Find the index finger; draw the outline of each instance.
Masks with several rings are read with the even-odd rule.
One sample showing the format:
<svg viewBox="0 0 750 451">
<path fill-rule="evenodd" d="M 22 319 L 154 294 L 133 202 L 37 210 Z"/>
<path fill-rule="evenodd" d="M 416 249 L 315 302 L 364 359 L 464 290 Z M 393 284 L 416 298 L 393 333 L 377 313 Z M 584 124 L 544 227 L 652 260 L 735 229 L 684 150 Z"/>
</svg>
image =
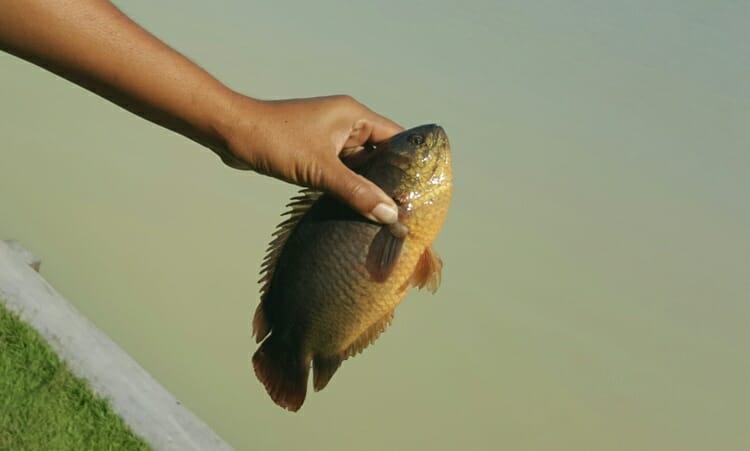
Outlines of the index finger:
<svg viewBox="0 0 750 451">
<path fill-rule="evenodd" d="M 404 128 L 395 122 L 383 116 L 371 111 L 371 116 L 367 118 L 370 122 L 372 126 L 372 131 L 368 139 L 369 142 L 377 143 L 388 139 L 404 130 Z"/>
</svg>

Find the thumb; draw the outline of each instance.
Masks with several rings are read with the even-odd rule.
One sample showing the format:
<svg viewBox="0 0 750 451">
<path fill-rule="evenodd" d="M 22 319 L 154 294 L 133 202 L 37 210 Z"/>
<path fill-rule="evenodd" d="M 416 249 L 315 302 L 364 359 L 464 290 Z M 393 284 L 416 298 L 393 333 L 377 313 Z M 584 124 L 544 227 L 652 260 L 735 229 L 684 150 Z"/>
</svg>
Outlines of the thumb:
<svg viewBox="0 0 750 451">
<path fill-rule="evenodd" d="M 369 180 L 351 170 L 340 161 L 338 158 L 325 173 L 322 182 L 322 188 L 344 202 L 364 216 L 374 221 L 386 224 L 396 223 L 398 219 L 398 210 L 394 201 L 376 185 Z"/>
</svg>

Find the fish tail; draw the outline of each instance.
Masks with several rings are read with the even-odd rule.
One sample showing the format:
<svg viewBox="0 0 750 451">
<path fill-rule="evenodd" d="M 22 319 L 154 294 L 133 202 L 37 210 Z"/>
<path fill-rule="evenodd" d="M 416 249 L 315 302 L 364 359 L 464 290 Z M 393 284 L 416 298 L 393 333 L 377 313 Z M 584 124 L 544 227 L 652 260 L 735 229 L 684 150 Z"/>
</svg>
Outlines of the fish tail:
<svg viewBox="0 0 750 451">
<path fill-rule="evenodd" d="M 280 406 L 291 411 L 298 411 L 305 400 L 309 371 L 309 364 L 288 346 L 280 340 L 275 338 L 273 332 L 261 345 L 252 358 L 253 366 L 258 379 L 262 382 L 273 401 Z"/>
</svg>

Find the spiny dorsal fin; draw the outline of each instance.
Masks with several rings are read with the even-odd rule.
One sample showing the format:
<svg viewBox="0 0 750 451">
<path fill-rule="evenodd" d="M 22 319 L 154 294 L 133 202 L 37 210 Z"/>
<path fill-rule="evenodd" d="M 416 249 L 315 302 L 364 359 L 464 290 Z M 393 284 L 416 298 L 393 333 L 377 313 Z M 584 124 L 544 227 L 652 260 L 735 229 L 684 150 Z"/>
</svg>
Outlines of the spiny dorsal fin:
<svg viewBox="0 0 750 451">
<path fill-rule="evenodd" d="M 264 305 L 269 291 L 275 268 L 282 250 L 294 229 L 300 220 L 309 209 L 318 199 L 322 193 L 311 189 L 303 189 L 287 203 L 288 210 L 281 215 L 289 217 L 279 224 L 273 234 L 273 238 L 268 247 L 266 255 L 261 266 L 261 277 L 258 282 L 262 284 L 261 291 L 261 302 L 256 310 L 253 321 L 253 333 L 258 343 L 270 332 L 270 327 L 264 313 Z"/>
</svg>

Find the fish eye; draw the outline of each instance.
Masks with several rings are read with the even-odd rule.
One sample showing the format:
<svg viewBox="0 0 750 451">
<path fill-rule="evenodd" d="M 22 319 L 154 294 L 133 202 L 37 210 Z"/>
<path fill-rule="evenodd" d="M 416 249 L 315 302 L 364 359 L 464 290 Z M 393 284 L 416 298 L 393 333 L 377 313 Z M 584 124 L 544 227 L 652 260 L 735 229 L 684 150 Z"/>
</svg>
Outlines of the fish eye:
<svg viewBox="0 0 750 451">
<path fill-rule="evenodd" d="M 424 142 L 424 136 L 420 134 L 412 134 L 407 138 L 410 143 L 417 146 L 422 145 Z"/>
</svg>

